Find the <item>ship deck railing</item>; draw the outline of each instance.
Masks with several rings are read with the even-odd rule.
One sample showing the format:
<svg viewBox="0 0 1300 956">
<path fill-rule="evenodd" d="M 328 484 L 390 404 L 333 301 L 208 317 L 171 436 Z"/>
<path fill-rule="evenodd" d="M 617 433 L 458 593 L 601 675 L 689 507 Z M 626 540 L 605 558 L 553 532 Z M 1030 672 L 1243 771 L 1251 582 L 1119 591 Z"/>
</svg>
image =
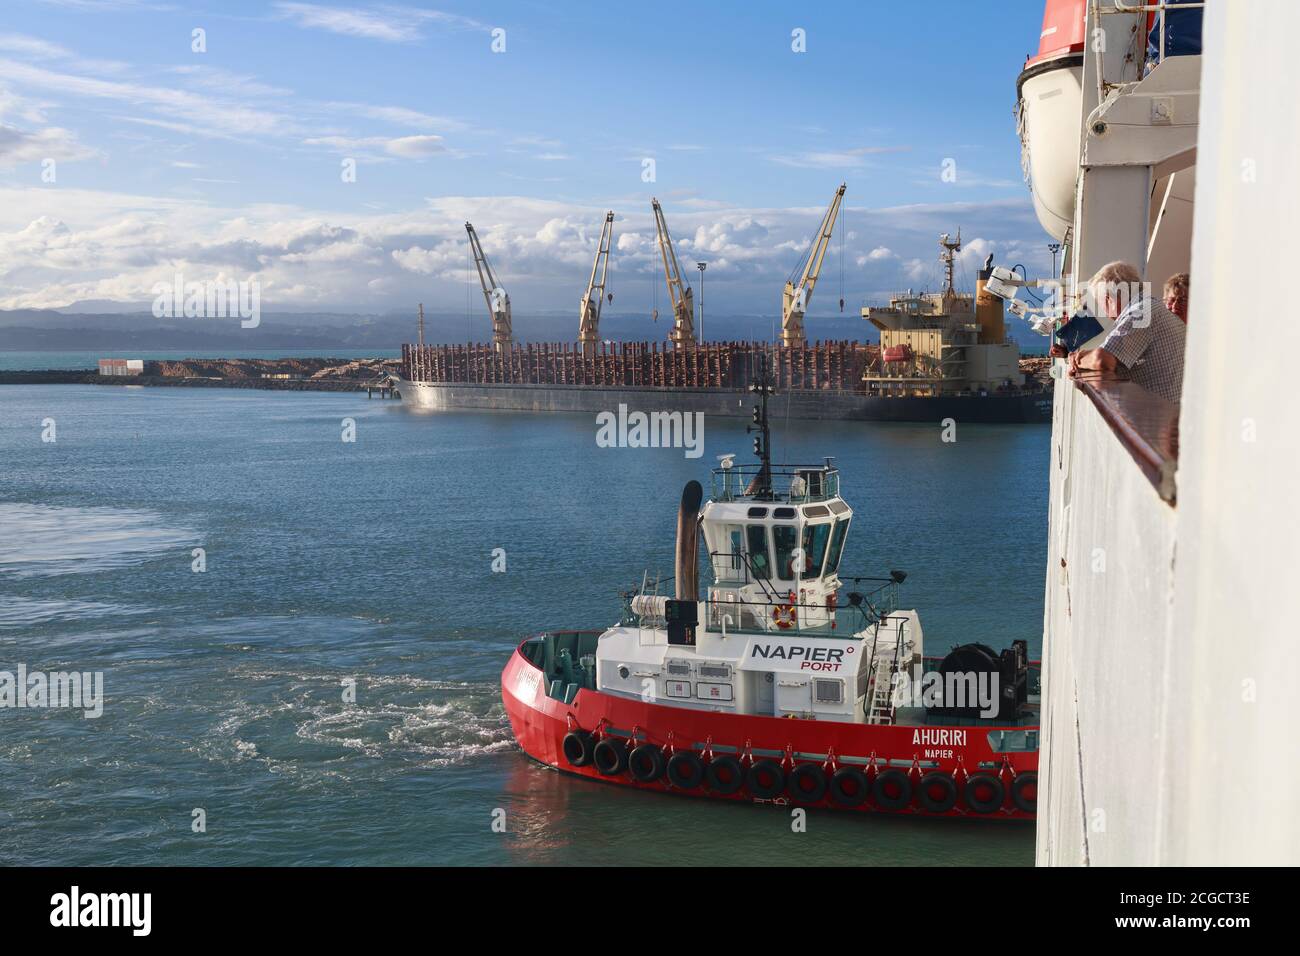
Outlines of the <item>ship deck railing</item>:
<svg viewBox="0 0 1300 956">
<path fill-rule="evenodd" d="M 871 590 L 851 591 L 832 608 L 822 603 L 788 601 L 790 587 L 781 588 L 781 582 L 769 582 L 765 590 L 765 601 L 747 601 L 734 597 L 715 597 L 714 590 L 727 591 L 744 583 L 739 581 L 721 581 L 712 586 L 704 601 L 705 615 L 699 627 L 706 633 L 733 634 L 816 636 L 857 640 L 863 631 L 888 621 L 898 609 L 898 583 L 891 578 L 854 576 L 839 579 L 845 584 L 873 583 Z M 659 616 L 637 614 L 633 609 L 633 598 L 640 595 L 658 596 L 661 588 L 671 592 L 673 577 L 660 577 L 652 579 L 647 575 L 641 587 L 624 593 L 623 614 L 620 625 L 634 627 L 663 628 L 667 623 Z M 778 606 L 792 610 L 790 627 L 782 627 L 776 624 L 776 610 Z"/>
<path fill-rule="evenodd" d="M 766 489 L 751 493 L 750 489 L 760 475 L 763 466 L 757 463 L 712 469 L 712 498 L 716 501 L 752 500 L 778 503 L 801 504 L 820 502 L 839 497 L 840 485 L 838 469 L 828 463 L 821 465 L 771 465 Z"/>
</svg>

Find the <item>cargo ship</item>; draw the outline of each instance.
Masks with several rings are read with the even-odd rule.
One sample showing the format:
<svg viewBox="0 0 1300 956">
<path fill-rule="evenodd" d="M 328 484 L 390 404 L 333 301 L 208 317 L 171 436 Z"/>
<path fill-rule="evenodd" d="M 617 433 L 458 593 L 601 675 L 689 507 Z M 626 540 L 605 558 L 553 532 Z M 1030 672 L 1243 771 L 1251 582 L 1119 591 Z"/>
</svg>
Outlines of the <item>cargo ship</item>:
<svg viewBox="0 0 1300 956">
<path fill-rule="evenodd" d="M 579 338 L 573 343 L 519 343 L 514 333 L 510 299 L 489 262 L 471 222 L 465 227 L 493 331 L 491 343 L 428 346 L 424 341 L 422 305 L 417 342 L 402 344 L 401 368 L 394 380 L 404 401 L 419 408 L 588 413 L 617 410 L 617 406 L 742 418 L 748 413 L 745 399 L 760 367 L 769 369 L 783 400 L 783 414 L 792 419 L 905 422 L 1046 423 L 1051 421 L 1051 393 L 1047 382 L 1022 367 L 1018 347 L 1006 337 L 1003 300 L 983 289 L 992 269 L 991 257 L 980 271 L 974 295 L 958 292 L 953 285 L 954 258 L 962 242 L 940 237 L 947 286 L 939 293 L 899 293 L 884 307 L 862 309 L 862 315 L 880 334 L 879 344 L 850 341 L 807 342 L 803 317 L 819 277 L 845 187 L 841 184 L 808 251 L 783 290 L 781 342 L 698 342 L 693 292 L 679 263 L 659 202 L 651 201 L 673 317 L 666 341 L 612 343 L 599 337 L 600 312 L 610 294 L 605 290 L 615 213 L 607 213 L 586 292 L 579 305 Z"/>
<path fill-rule="evenodd" d="M 1038 670 L 1021 640 L 999 653 L 983 644 L 965 644 L 941 658 L 926 657 L 919 614 L 899 607 L 899 588 L 908 575 L 898 569 L 881 578 L 851 576 L 839 565 L 854 512 L 841 495 L 840 474 L 829 459 L 818 465 L 772 465 L 767 417 L 768 387 L 759 376 L 757 465 L 739 466 L 727 455 L 713 472 L 712 497 L 705 503 L 699 482 L 687 483 L 679 506 L 675 573 L 669 581 L 644 575 L 640 586 L 627 592 L 620 622 L 603 630 L 542 632 L 522 642 L 507 661 L 501 677 L 503 703 L 518 744 L 531 759 L 567 774 L 643 790 L 722 800 L 909 815 L 1028 819 L 1036 815 L 1038 754 Z M 700 536 L 712 576 L 703 601 L 699 598 Z"/>
</svg>

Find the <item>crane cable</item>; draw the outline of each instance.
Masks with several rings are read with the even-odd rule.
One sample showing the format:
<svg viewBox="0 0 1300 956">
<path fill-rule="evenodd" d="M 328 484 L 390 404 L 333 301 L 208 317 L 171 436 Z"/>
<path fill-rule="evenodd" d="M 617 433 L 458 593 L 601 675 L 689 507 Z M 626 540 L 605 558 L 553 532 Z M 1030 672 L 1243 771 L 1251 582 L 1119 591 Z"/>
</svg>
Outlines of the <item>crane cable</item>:
<svg viewBox="0 0 1300 956">
<path fill-rule="evenodd" d="M 843 313 L 845 301 L 844 298 L 844 267 L 845 235 L 844 216 L 842 213 L 839 220 L 840 232 L 839 263 L 839 305 L 840 313 Z"/>
</svg>

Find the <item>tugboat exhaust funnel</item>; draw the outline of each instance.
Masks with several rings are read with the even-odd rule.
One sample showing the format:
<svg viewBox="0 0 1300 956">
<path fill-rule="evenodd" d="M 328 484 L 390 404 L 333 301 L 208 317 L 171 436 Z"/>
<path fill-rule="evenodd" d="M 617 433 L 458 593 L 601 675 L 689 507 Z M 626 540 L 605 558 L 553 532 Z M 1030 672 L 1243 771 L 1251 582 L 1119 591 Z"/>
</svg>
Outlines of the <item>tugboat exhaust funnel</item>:
<svg viewBox="0 0 1300 956">
<path fill-rule="evenodd" d="M 692 480 L 685 485 L 682 495 L 679 510 L 676 537 L 676 561 L 675 565 L 676 599 L 694 602 L 698 602 L 698 539 L 699 513 L 703 498 L 703 489 L 699 482 Z"/>
</svg>

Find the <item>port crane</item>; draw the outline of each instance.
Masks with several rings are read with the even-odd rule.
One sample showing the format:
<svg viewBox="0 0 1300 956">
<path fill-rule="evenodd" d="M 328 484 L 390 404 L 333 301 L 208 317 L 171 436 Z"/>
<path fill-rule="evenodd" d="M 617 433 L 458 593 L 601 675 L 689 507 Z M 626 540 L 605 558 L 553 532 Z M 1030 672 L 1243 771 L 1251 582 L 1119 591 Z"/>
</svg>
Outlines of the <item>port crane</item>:
<svg viewBox="0 0 1300 956">
<path fill-rule="evenodd" d="M 782 303 L 782 345 L 787 346 L 801 346 L 805 344 L 804 315 L 821 271 L 822 264 L 831 239 L 843 196 L 846 190 L 846 184 L 841 182 L 823 219 L 816 238 L 807 255 L 801 275 L 797 283 L 793 281 L 793 272 L 785 284 Z M 841 310 L 844 301 L 841 297 Z M 796 265 L 795 272 L 800 268 Z"/>
<path fill-rule="evenodd" d="M 673 248 L 670 235 L 658 200 L 652 198 L 652 209 L 655 219 L 659 248 L 664 267 L 667 285 L 674 312 L 674 323 L 668 337 L 677 348 L 695 344 L 693 295 L 689 283 L 683 280 L 679 261 Z"/>
<path fill-rule="evenodd" d="M 599 321 L 604 298 L 611 245 L 614 211 L 608 211 L 605 218 L 588 286 L 580 306 L 579 341 L 583 355 L 594 356 L 599 340 Z"/>
<path fill-rule="evenodd" d="M 504 288 L 498 283 L 484 252 L 472 223 L 467 221 L 465 225 L 481 285 L 492 323 L 494 349 L 499 353 L 511 351 L 513 341 L 510 299 Z"/>
</svg>

